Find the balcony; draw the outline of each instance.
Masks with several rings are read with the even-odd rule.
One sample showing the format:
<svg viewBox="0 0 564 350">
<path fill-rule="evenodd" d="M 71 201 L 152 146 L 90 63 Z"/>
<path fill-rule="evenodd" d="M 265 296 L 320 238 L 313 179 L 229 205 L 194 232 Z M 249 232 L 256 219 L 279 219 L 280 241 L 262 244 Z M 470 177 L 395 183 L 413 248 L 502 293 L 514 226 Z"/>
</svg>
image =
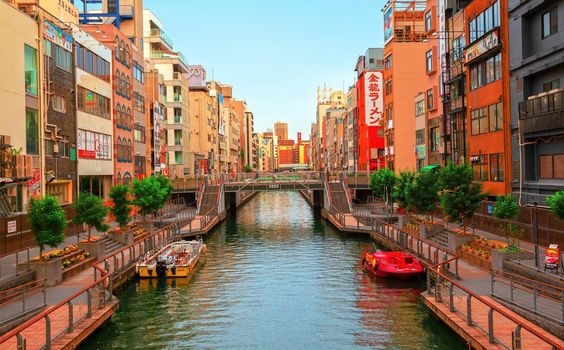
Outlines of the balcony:
<svg viewBox="0 0 564 350">
<path fill-rule="evenodd" d="M 184 69 L 186 73 L 188 70 L 188 62 L 187 60 L 181 52 L 172 52 L 160 50 L 155 50 L 150 52 L 150 58 L 153 59 L 172 60 L 176 60 Z"/>
<path fill-rule="evenodd" d="M 150 39 L 155 39 L 159 40 L 163 47 L 169 49 L 169 50 L 173 50 L 173 42 L 172 40 L 164 31 L 159 28 L 151 28 L 150 37 Z"/>
<path fill-rule="evenodd" d="M 551 134 L 558 134 L 564 132 L 564 90 L 559 89 L 548 93 L 544 93 L 536 96 L 532 96 L 526 101 L 519 103 L 519 116 L 522 133 L 532 133 L 548 131 Z"/>
</svg>

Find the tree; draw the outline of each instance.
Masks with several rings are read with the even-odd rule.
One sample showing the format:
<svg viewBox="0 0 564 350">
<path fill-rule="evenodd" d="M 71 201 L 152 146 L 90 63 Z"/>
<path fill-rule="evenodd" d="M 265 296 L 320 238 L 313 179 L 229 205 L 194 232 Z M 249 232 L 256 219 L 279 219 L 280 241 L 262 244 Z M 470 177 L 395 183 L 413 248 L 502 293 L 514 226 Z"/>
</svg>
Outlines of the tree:
<svg viewBox="0 0 564 350">
<path fill-rule="evenodd" d="M 65 213 L 56 199 L 51 196 L 47 196 L 42 199 L 30 199 L 28 210 L 30 225 L 40 250 L 39 255 L 41 259 L 42 257 L 45 245 L 47 245 L 54 248 L 65 240 L 65 236 L 64 232 L 67 225 L 67 221 Z"/>
<path fill-rule="evenodd" d="M 561 220 L 564 220 L 564 191 L 558 191 L 548 198 L 548 202 L 550 207 L 551 212 L 558 218 Z"/>
<path fill-rule="evenodd" d="M 397 182 L 392 191 L 394 199 L 396 200 L 401 208 L 408 208 L 409 202 L 408 204 L 408 199 L 406 195 L 406 191 L 408 187 L 414 182 L 415 178 L 415 173 L 411 171 L 401 171 L 397 180 Z"/>
<path fill-rule="evenodd" d="M 163 207 L 166 201 L 172 192 L 172 186 L 166 177 L 159 176 L 151 176 L 141 180 L 135 179 L 133 183 L 133 191 L 135 198 L 133 203 L 140 208 L 143 216 L 145 220 L 146 214 L 153 214 Z"/>
<path fill-rule="evenodd" d="M 510 222 L 502 222 L 502 229 L 504 232 L 510 246 L 515 246 L 515 240 L 521 236 L 521 230 L 519 230 L 518 226 L 513 224 L 512 221 L 517 218 L 520 210 L 518 203 L 510 194 L 505 196 L 498 196 L 493 208 L 493 216 L 499 219 L 508 221 Z"/>
<path fill-rule="evenodd" d="M 99 233 L 106 232 L 110 227 L 103 222 L 106 220 L 109 208 L 103 205 L 102 199 L 100 197 L 87 193 L 80 193 L 74 202 L 72 206 L 76 213 L 76 215 L 73 220 L 73 223 L 81 225 L 86 224 L 88 228 L 88 242 L 91 238 L 91 228 L 95 227 Z"/>
<path fill-rule="evenodd" d="M 246 166 L 245 164 L 244 170 L 246 173 L 250 173 L 252 170 L 251 166 L 248 164 Z"/>
<path fill-rule="evenodd" d="M 397 181 L 397 178 L 394 172 L 387 168 L 383 168 L 371 174 L 370 181 L 370 187 L 375 193 L 383 198 L 386 204 L 392 207 L 393 205 L 393 195 L 392 190 Z"/>
<path fill-rule="evenodd" d="M 130 187 L 122 185 L 117 185 L 112 188 L 109 195 L 113 202 L 113 206 L 110 210 L 116 221 L 121 229 L 125 228 L 131 219 L 130 215 L 131 209 L 131 202 L 128 197 L 130 193 Z"/>
<path fill-rule="evenodd" d="M 481 193 L 481 184 L 477 182 L 473 182 L 472 175 L 472 168 L 466 164 L 456 165 L 449 163 L 445 168 L 441 169 L 438 186 L 440 190 L 439 197 L 442 208 L 449 218 L 450 221 L 456 222 L 462 225 L 465 233 L 466 232 L 467 220 L 471 219 L 473 215 L 486 195 Z"/>
<path fill-rule="evenodd" d="M 439 200 L 438 193 L 437 175 L 435 173 L 427 171 L 428 172 L 420 172 L 416 175 L 415 180 L 406 187 L 406 194 L 408 205 L 408 210 L 427 215 L 431 214 L 436 208 L 436 204 Z M 432 215 L 431 217 L 431 223 L 432 221 Z"/>
</svg>

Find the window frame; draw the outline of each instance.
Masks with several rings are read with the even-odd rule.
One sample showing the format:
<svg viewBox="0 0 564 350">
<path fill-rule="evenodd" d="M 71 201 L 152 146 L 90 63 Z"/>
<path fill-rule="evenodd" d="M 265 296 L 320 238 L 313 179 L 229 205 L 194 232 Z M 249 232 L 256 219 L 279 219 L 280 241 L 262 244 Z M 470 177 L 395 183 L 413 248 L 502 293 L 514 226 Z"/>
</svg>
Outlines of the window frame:
<svg viewBox="0 0 564 350">
<path fill-rule="evenodd" d="M 558 7 L 556 5 L 550 9 L 546 11 L 541 14 L 541 39 L 545 39 L 549 37 L 558 32 L 558 10 L 557 12 Z M 548 21 L 548 34 L 545 31 L 545 25 L 547 19 Z M 548 19 L 544 17 L 548 15 Z"/>
</svg>

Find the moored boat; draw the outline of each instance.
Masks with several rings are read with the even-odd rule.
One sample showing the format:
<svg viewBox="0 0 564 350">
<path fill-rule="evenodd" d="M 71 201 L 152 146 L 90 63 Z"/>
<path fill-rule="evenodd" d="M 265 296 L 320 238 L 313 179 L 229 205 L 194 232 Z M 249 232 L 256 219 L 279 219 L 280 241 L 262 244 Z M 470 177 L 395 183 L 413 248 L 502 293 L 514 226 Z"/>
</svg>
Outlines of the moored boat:
<svg viewBox="0 0 564 350">
<path fill-rule="evenodd" d="M 189 241 L 180 241 L 169 244 L 155 254 L 149 257 L 144 262 L 137 264 L 137 269 L 139 277 L 144 278 L 151 278 L 164 277 L 168 278 L 181 277 L 189 277 L 206 251 L 206 246 L 202 239 L 198 239 Z"/>
<path fill-rule="evenodd" d="M 365 252 L 361 262 L 362 268 L 371 272 L 375 275 L 381 277 L 390 277 L 403 280 L 415 277 L 424 271 L 423 267 L 417 259 L 416 257 L 408 253 L 398 252 Z"/>
</svg>

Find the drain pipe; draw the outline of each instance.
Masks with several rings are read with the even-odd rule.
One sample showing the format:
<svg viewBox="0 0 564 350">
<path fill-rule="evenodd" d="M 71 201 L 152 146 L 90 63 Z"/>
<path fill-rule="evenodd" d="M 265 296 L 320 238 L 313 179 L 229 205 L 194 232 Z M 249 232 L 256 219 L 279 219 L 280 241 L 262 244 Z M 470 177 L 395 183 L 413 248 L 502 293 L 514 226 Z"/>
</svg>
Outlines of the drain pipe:
<svg viewBox="0 0 564 350">
<path fill-rule="evenodd" d="M 521 131 L 521 121 L 519 117 L 518 121 L 518 125 L 519 145 L 519 206 L 523 206 L 522 201 L 523 178 L 523 147 L 527 145 L 537 144 L 538 142 L 539 141 L 527 142 L 523 142 L 523 139 Z"/>
</svg>

